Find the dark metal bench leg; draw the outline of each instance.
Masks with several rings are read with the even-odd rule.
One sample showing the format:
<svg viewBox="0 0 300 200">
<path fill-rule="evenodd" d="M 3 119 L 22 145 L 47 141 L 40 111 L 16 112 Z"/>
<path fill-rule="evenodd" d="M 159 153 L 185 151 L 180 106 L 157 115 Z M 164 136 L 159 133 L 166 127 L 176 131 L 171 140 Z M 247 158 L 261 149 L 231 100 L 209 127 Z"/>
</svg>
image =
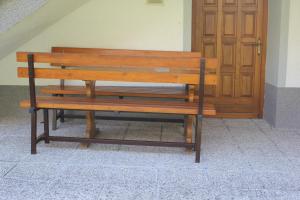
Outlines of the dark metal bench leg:
<svg viewBox="0 0 300 200">
<path fill-rule="evenodd" d="M 200 163 L 200 157 L 201 147 L 201 143 L 202 127 L 202 121 L 203 117 L 200 115 L 198 115 L 196 121 L 196 126 L 195 143 L 196 159 L 196 163 Z"/>
<path fill-rule="evenodd" d="M 44 117 L 44 127 L 45 143 L 48 144 L 49 144 L 49 114 L 48 109 L 44 109 L 43 111 Z"/>
<path fill-rule="evenodd" d="M 62 108 L 59 113 L 60 122 L 63 123 L 65 122 L 65 118 L 64 117 L 65 112 Z M 60 95 L 58 96 L 64 97 L 63 93 L 62 95 Z"/>
<path fill-rule="evenodd" d="M 37 111 L 32 111 L 31 116 L 31 154 L 36 154 L 37 150 L 36 152 L 37 134 Z"/>
<path fill-rule="evenodd" d="M 53 112 L 52 119 L 52 129 L 53 131 L 57 130 L 57 110 L 55 109 L 53 109 L 52 114 Z"/>
<path fill-rule="evenodd" d="M 60 110 L 59 114 L 60 122 L 63 123 L 65 122 L 65 116 L 64 118 L 65 111 L 64 110 Z"/>
</svg>

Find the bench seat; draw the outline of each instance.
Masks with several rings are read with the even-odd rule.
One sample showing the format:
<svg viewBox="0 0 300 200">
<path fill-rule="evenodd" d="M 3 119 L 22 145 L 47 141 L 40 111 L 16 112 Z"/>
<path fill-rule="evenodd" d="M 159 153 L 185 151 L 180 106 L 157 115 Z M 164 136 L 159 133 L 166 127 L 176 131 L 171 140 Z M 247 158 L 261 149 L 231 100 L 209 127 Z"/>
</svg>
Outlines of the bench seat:
<svg viewBox="0 0 300 200">
<path fill-rule="evenodd" d="M 96 86 L 95 91 L 96 95 L 103 96 L 115 96 L 138 97 L 162 98 L 185 99 L 189 97 L 183 87 L 145 87 L 123 86 Z M 58 85 L 51 85 L 47 86 L 41 87 L 40 91 L 42 94 L 59 95 L 86 95 L 86 90 L 84 86 L 64 86 L 63 89 Z"/>
<path fill-rule="evenodd" d="M 47 96 L 45 97 L 38 97 L 36 102 L 37 108 L 42 109 L 54 109 L 77 110 L 81 110 L 85 111 L 89 110 L 96 111 L 111 111 L 132 112 L 155 113 L 173 114 L 198 115 L 198 103 L 183 102 L 171 101 L 167 101 L 141 100 L 114 99 L 95 99 L 80 97 L 57 97 Z M 204 104 L 204 115 L 208 116 L 212 116 L 216 115 L 216 110 L 214 106 L 210 104 Z M 19 104 L 23 108 L 30 108 L 30 100 L 24 100 Z"/>
</svg>

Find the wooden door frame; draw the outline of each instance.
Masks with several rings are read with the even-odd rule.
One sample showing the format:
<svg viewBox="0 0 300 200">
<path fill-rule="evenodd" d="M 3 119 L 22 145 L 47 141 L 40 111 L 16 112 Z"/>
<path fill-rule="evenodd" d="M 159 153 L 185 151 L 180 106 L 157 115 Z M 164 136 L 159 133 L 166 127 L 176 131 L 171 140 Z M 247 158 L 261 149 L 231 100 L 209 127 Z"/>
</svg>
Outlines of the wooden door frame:
<svg viewBox="0 0 300 200">
<path fill-rule="evenodd" d="M 257 117 L 259 118 L 263 118 L 264 110 L 264 104 L 265 88 L 266 68 L 267 45 L 268 33 L 268 10 L 269 0 L 263 0 L 263 11 L 264 9 L 263 16 L 262 39 L 263 43 L 262 48 L 262 56 L 260 74 L 260 86 L 259 91 L 260 95 L 259 100 L 259 112 Z M 195 12 L 195 9 L 192 9 L 192 31 L 192 35 L 194 35 L 194 16 L 196 16 L 193 12 Z M 192 47 L 194 42 L 194 37 L 192 37 Z M 193 2 L 196 1 L 200 1 L 198 0 L 192 0 Z"/>
<path fill-rule="evenodd" d="M 259 113 L 258 117 L 261 118 L 263 118 L 264 112 L 265 86 L 266 72 L 266 65 L 267 49 L 268 31 L 268 16 L 269 8 L 268 10 L 269 0 L 264 0 L 263 4 L 264 8 L 263 19 L 263 29 L 262 41 L 264 41 L 262 46 L 263 50 L 262 48 L 261 74 L 260 81 L 260 86 Z"/>
</svg>

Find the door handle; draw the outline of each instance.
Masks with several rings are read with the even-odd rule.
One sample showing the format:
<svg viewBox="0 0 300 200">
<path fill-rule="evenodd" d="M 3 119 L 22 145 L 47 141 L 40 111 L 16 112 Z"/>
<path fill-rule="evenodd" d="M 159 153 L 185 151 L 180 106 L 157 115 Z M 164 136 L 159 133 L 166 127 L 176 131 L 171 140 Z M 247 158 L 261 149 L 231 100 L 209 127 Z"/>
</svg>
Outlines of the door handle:
<svg viewBox="0 0 300 200">
<path fill-rule="evenodd" d="M 252 44 L 257 47 L 257 54 L 260 55 L 261 55 L 262 51 L 262 43 L 261 39 L 257 39 L 259 40 L 255 43 Z"/>
<path fill-rule="evenodd" d="M 261 39 L 258 39 L 257 46 L 257 51 L 258 55 L 261 55 L 262 51 L 262 43 Z"/>
</svg>

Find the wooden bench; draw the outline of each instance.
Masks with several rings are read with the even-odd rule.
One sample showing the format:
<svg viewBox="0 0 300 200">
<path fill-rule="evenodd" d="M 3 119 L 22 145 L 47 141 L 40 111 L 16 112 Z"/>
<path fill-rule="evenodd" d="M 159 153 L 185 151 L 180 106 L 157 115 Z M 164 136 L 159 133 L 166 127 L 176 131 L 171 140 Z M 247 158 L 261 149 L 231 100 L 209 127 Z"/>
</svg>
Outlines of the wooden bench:
<svg viewBox="0 0 300 200">
<path fill-rule="evenodd" d="M 93 143 L 116 144 L 157 146 L 180 147 L 188 147 L 193 148 L 196 152 L 196 162 L 200 162 L 201 128 L 203 115 L 215 115 L 216 111 L 213 105 L 206 105 L 203 100 L 205 84 L 215 84 L 217 79 L 215 75 L 205 75 L 205 68 L 211 66 L 217 66 L 217 61 L 213 59 L 204 60 L 205 58 L 180 56 L 175 58 L 168 56 L 164 57 L 150 56 L 145 57 L 128 55 L 108 55 L 73 53 L 37 53 L 17 52 L 17 62 L 28 62 L 28 67 L 18 67 L 18 77 L 23 78 L 29 78 L 30 94 L 30 99 L 22 101 L 20 104 L 22 108 L 29 108 L 31 115 L 31 153 L 36 155 L 36 147 L 37 143 L 44 140 L 47 143 L 54 141 Z M 156 113 L 182 115 L 196 116 L 196 122 L 195 143 L 178 142 L 144 141 L 105 139 L 49 136 L 49 123 L 48 110 L 52 109 L 76 110 L 89 111 L 92 119 L 94 115 L 93 111 L 116 111 L 140 113 Z M 188 102 L 184 101 L 162 100 L 157 99 L 153 100 L 146 100 L 136 99 L 132 100 L 124 99 L 99 99 L 95 98 L 95 81 L 111 81 L 130 82 L 161 83 L 182 84 L 189 85 L 189 97 L 196 97 L 195 88 L 198 88 L 198 100 Z M 36 96 L 35 79 L 53 79 L 76 80 L 83 80 L 87 82 L 89 97 L 66 97 Z M 44 134 L 37 136 L 37 110 L 43 110 L 44 114 Z M 61 66 L 72 66 L 72 68 L 61 69 L 59 68 L 34 68 L 35 63 L 57 63 Z M 94 123 L 91 127 L 95 128 Z"/>
<path fill-rule="evenodd" d="M 115 96 L 120 98 L 129 97 L 158 98 L 165 98 L 184 99 L 191 102 L 193 97 L 189 97 L 188 87 L 150 87 L 144 86 L 140 87 L 126 86 L 99 86 L 95 88 L 95 96 Z M 201 56 L 201 54 L 197 52 L 192 53 L 190 52 L 162 51 L 136 50 L 113 49 L 93 48 L 55 47 L 54 47 L 52 49 L 52 53 L 80 53 L 104 55 L 126 56 L 153 57 L 167 57 L 178 58 L 182 57 L 189 58 L 193 58 Z M 178 118 L 180 119 L 153 118 L 119 117 L 105 116 L 96 116 L 97 119 L 116 120 L 150 121 L 171 122 L 179 123 L 180 122 L 185 124 L 185 130 L 186 140 L 191 143 L 192 140 L 192 128 L 193 120 L 191 116 L 186 116 L 185 120 Z M 55 96 L 76 95 L 86 95 L 86 88 L 82 86 L 69 86 L 65 84 L 65 80 L 61 80 L 59 85 L 50 85 L 41 88 L 40 92 L 43 94 L 47 94 Z M 53 109 L 52 130 L 57 130 L 57 120 L 64 122 L 65 118 L 85 118 L 81 115 L 67 114 L 62 109 L 58 114 L 56 110 Z M 70 66 L 62 66 L 56 63 L 52 63 L 52 66 L 65 68 Z M 215 71 L 216 66 L 212 65 L 206 71 Z"/>
</svg>

